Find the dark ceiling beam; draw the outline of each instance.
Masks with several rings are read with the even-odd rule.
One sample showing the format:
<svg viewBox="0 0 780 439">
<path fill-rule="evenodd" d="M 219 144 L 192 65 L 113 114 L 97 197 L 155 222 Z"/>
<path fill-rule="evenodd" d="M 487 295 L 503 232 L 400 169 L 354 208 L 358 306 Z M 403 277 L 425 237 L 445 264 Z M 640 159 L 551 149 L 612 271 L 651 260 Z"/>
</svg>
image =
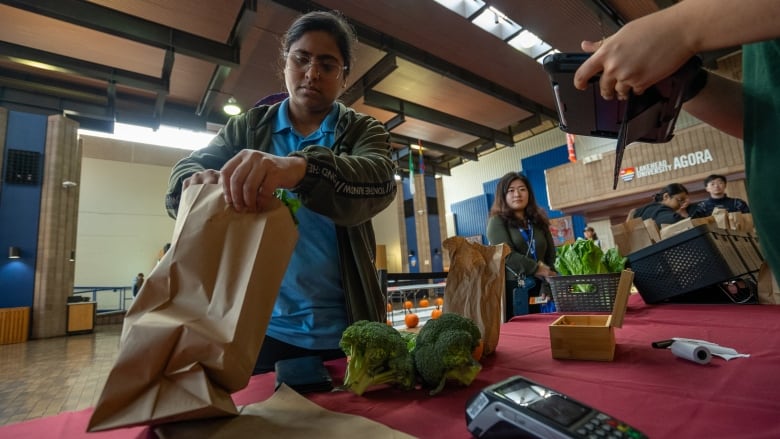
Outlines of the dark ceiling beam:
<svg viewBox="0 0 780 439">
<path fill-rule="evenodd" d="M 13 61 L 21 59 L 45 64 L 59 68 L 60 72 L 73 75 L 78 75 L 109 82 L 114 82 L 131 87 L 156 92 L 169 92 L 169 82 L 163 79 L 137 73 L 56 54 L 11 43 L 0 41 L 0 56 Z"/>
<path fill-rule="evenodd" d="M 475 153 L 427 141 L 423 141 L 423 148 L 449 155 L 459 156 L 467 159 L 477 161 L 478 157 Z M 416 144 L 418 141 L 412 138 L 395 133 L 391 133 L 391 142 L 407 145 Z"/>
<path fill-rule="evenodd" d="M 257 11 L 257 0 L 244 0 L 244 4 L 239 12 L 228 40 L 231 47 L 239 48 L 255 20 Z M 217 64 L 213 72 L 203 96 L 197 106 L 196 115 L 208 115 L 208 111 L 214 99 L 216 94 L 221 93 L 224 83 L 234 66 L 222 64 Z"/>
<path fill-rule="evenodd" d="M 237 68 L 240 62 L 240 50 L 238 46 L 225 44 L 153 22 L 90 2 L 81 0 L 0 0 L 0 3 L 52 18 L 163 49 L 173 49 L 175 52 L 213 63 Z"/>
<path fill-rule="evenodd" d="M 358 99 L 364 95 L 365 91 L 371 89 L 384 79 L 397 68 L 396 58 L 395 55 L 387 54 L 379 61 L 341 95 L 339 99 L 347 106 L 353 105 Z"/>
<path fill-rule="evenodd" d="M 597 16 L 602 27 L 602 36 L 607 37 L 614 33 L 626 24 L 627 20 L 616 9 L 612 7 L 608 1 L 604 0 L 585 0 L 584 2 L 585 6 L 589 7 Z"/>
<path fill-rule="evenodd" d="M 364 103 L 385 110 L 403 114 L 410 117 L 485 139 L 490 139 L 509 146 L 514 144 L 512 136 L 507 133 L 500 131 L 433 109 L 429 108 L 382 93 L 372 90 L 366 90 L 364 96 Z"/>
<path fill-rule="evenodd" d="M 170 78 L 172 71 L 175 57 L 172 50 L 168 49 L 165 56 L 161 73 L 161 78 L 168 83 L 170 83 Z M 168 93 L 159 91 L 157 94 L 155 102 L 153 117 L 159 121 L 164 110 L 165 101 L 167 97 Z"/>
<path fill-rule="evenodd" d="M 360 42 L 390 53 L 394 53 L 403 58 L 453 80 L 522 109 L 531 113 L 539 113 L 557 120 L 558 116 L 554 109 L 545 107 L 507 88 L 486 79 L 474 73 L 425 51 L 380 32 L 354 20 L 350 20 L 350 24 L 354 27 L 358 38 Z M 297 11 L 304 13 L 314 10 L 329 10 L 313 1 L 305 0 L 271 0 L 276 3 Z"/>
<path fill-rule="evenodd" d="M 509 127 L 510 131 L 514 134 L 516 134 L 533 129 L 541 124 L 541 119 L 540 115 L 536 114 L 524 119 Z"/>
<path fill-rule="evenodd" d="M 153 113 L 156 99 L 116 92 L 114 97 L 107 96 L 105 90 L 93 87 L 81 86 L 70 83 L 59 83 L 52 81 L 45 88 L 41 88 L 39 80 L 29 83 L 16 79 L 9 81 L 5 72 L 0 69 L 0 105 L 40 114 L 60 114 L 77 115 L 83 120 L 107 120 L 113 118 L 118 122 L 157 129 L 161 124 L 199 131 L 205 131 L 208 123 L 224 126 L 228 117 L 219 113 L 208 118 L 196 116 L 194 107 L 170 102 L 166 103 L 165 113 L 156 118 Z M 114 104 L 113 109 L 108 108 L 112 100 Z"/>
<path fill-rule="evenodd" d="M 441 175 L 451 176 L 451 166 L 443 166 L 438 163 L 430 161 L 425 161 L 425 170 L 424 175 L 430 176 Z M 408 162 L 409 156 L 408 149 L 406 149 L 406 154 L 402 154 L 404 150 L 397 150 L 392 153 L 392 158 L 396 165 L 398 173 L 402 173 L 409 174 Z M 417 167 L 418 163 L 416 157 L 412 157 L 415 168 L 415 172 L 419 172 Z"/>
<path fill-rule="evenodd" d="M 403 114 L 397 114 L 387 121 L 384 124 L 387 131 L 391 131 L 405 122 L 405 118 Z"/>
</svg>

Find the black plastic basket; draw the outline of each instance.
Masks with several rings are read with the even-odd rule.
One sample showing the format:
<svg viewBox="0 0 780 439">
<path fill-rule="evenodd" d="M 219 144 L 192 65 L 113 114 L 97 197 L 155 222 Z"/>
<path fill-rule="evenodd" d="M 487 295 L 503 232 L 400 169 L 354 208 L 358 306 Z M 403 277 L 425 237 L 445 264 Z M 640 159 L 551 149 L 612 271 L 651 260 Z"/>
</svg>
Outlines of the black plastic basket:
<svg viewBox="0 0 780 439">
<path fill-rule="evenodd" d="M 755 249 L 749 241 L 736 240 L 726 231 L 710 225 L 700 225 L 628 255 L 628 266 L 635 272 L 634 283 L 646 303 L 656 303 L 662 301 L 739 277 L 758 270 L 755 255 L 744 257 L 739 254 L 738 247 L 747 250 L 746 244 Z"/>
<path fill-rule="evenodd" d="M 622 273 L 558 276 L 548 278 L 555 303 L 557 312 L 612 312 L 620 278 Z"/>
</svg>

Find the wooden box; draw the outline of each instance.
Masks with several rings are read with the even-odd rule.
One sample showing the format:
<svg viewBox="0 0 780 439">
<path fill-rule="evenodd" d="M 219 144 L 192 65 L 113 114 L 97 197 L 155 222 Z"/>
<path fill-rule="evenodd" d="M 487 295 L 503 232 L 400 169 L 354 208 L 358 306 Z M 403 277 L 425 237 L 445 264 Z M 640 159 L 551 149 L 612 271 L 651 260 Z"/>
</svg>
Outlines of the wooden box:
<svg viewBox="0 0 780 439">
<path fill-rule="evenodd" d="M 96 302 L 76 302 L 67 304 L 67 334 L 74 334 L 87 333 L 93 331 L 95 325 L 96 315 Z"/>
<path fill-rule="evenodd" d="M 611 315 L 562 315 L 549 326 L 552 357 L 556 359 L 572 359 L 602 361 L 612 361 L 614 357 L 615 345 L 614 327 L 622 327 L 623 318 L 625 314 L 627 302 L 633 280 L 633 272 L 625 269 L 621 274 L 613 309 Z"/>
</svg>

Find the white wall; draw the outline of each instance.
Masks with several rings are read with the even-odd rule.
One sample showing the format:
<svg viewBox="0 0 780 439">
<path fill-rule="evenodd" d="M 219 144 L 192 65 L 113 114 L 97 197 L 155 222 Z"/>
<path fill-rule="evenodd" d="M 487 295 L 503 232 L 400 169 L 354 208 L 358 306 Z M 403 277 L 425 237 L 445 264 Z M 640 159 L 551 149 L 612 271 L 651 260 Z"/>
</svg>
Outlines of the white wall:
<svg viewBox="0 0 780 439">
<path fill-rule="evenodd" d="M 514 147 L 507 147 L 479 158 L 479 160 L 466 163 L 452 169 L 452 176 L 443 176 L 443 186 L 447 213 L 451 213 L 450 206 L 452 204 L 484 193 L 482 184 L 501 177 L 508 172 L 521 170 L 521 159 L 550 150 L 566 143 L 565 135 L 559 128 L 554 128 L 520 142 Z M 448 221 L 452 219 L 452 215 L 447 215 Z"/>
<path fill-rule="evenodd" d="M 82 160 L 82 167 L 76 252 L 75 286 L 129 286 L 137 273 L 142 272 L 147 276 L 156 263 L 156 259 L 164 244 L 170 241 L 175 221 L 169 217 L 164 208 L 164 195 L 167 188 L 170 167 L 88 158 Z"/>
</svg>

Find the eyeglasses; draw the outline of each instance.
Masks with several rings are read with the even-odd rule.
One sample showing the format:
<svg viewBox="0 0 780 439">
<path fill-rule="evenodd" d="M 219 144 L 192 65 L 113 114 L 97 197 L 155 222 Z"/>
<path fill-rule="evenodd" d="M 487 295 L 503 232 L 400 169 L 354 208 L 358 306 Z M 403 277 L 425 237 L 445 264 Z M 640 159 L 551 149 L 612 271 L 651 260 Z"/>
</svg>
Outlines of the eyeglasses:
<svg viewBox="0 0 780 439">
<path fill-rule="evenodd" d="M 316 60 L 312 57 L 308 55 L 299 53 L 291 53 L 287 55 L 287 67 L 291 70 L 300 73 L 307 73 L 312 67 L 316 66 L 317 76 L 325 79 L 337 79 L 349 68 L 333 60 Z"/>
<path fill-rule="evenodd" d="M 688 203 L 688 199 L 687 198 L 673 197 L 680 205 L 684 205 L 684 204 Z"/>
</svg>

